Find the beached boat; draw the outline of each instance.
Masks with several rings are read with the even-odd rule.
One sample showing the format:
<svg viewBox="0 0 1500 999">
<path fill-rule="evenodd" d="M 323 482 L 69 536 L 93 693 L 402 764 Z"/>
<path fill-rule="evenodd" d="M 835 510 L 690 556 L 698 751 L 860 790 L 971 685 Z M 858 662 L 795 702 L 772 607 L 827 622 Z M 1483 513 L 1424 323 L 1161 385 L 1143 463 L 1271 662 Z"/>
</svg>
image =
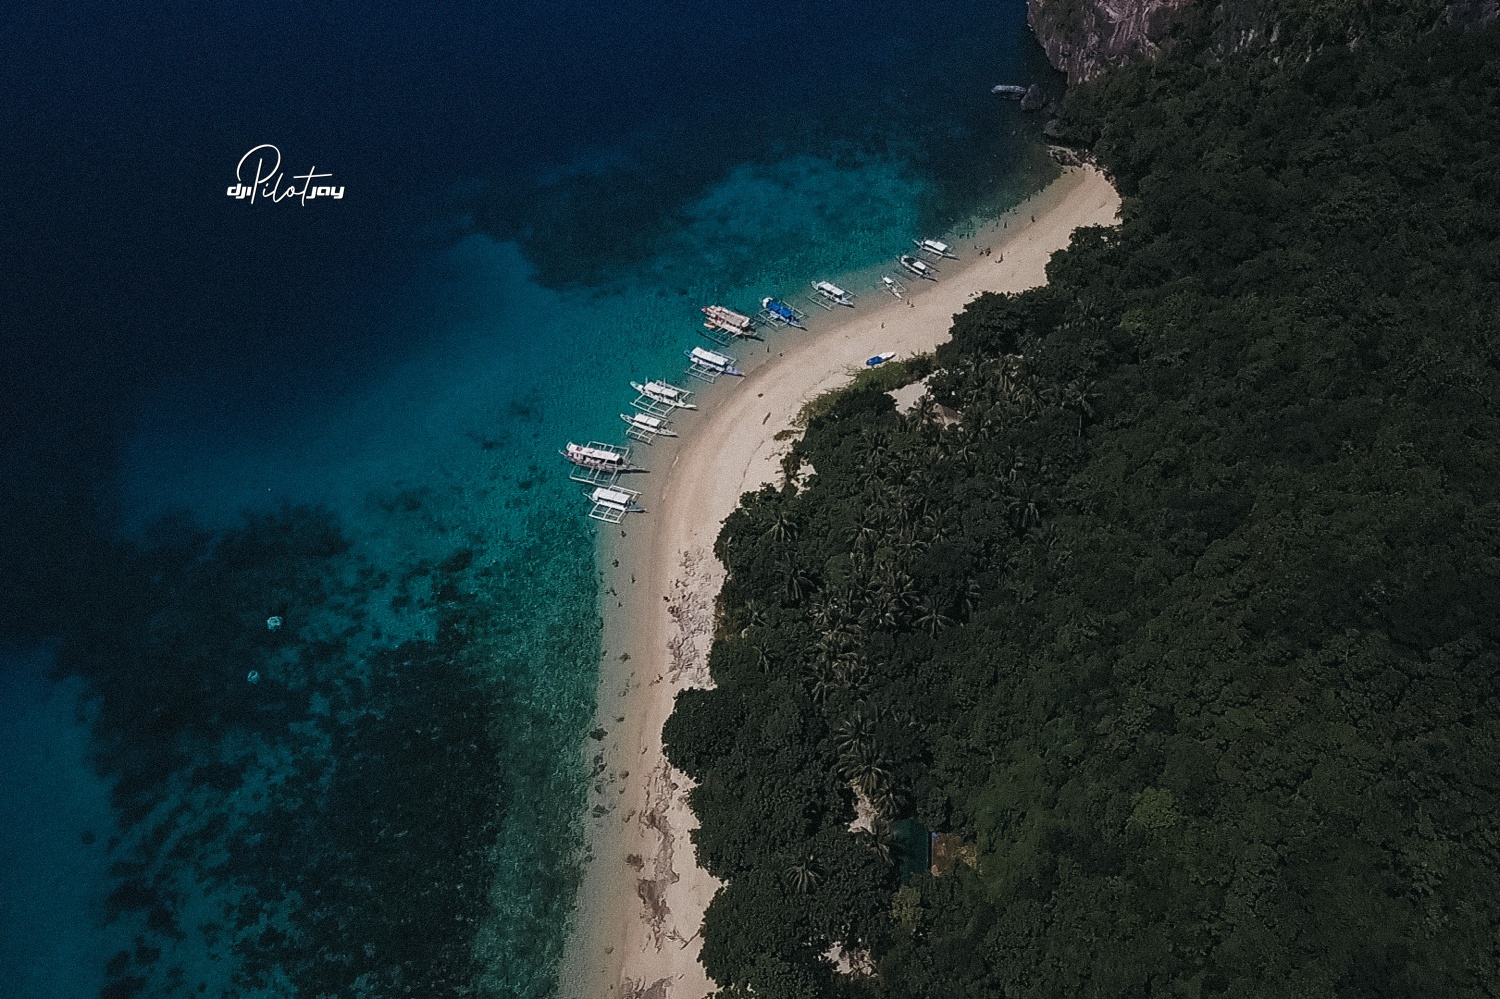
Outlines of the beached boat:
<svg viewBox="0 0 1500 999">
<path fill-rule="evenodd" d="M 868 359 L 865 363 L 867 367 L 874 367 L 884 363 L 892 359 L 896 356 L 895 352 L 884 352 Z"/>
<path fill-rule="evenodd" d="M 640 396 L 636 403 L 646 401 L 664 407 L 669 411 L 673 409 L 697 409 L 696 405 L 689 400 L 693 393 L 689 390 L 681 388 L 671 383 L 659 380 L 652 380 L 644 383 L 631 381 L 630 385 Z M 653 407 L 633 404 L 639 409 L 650 412 Z"/>
<path fill-rule="evenodd" d="M 673 437 L 678 435 L 669 428 L 669 422 L 664 418 L 641 412 L 631 414 L 620 414 L 620 418 L 627 424 L 626 435 L 644 443 L 653 443 L 656 437 L 662 436 Z"/>
<path fill-rule="evenodd" d="M 806 314 L 784 302 L 768 297 L 762 300 L 762 311 L 756 317 L 774 326 L 789 326 L 801 329 L 805 329 Z"/>
<path fill-rule="evenodd" d="M 754 329 L 754 320 L 749 316 L 737 312 L 721 305 L 702 306 L 701 311 L 705 317 L 704 326 L 709 329 L 716 329 L 738 336 L 752 336 Z"/>
<path fill-rule="evenodd" d="M 903 254 L 898 259 L 899 264 L 910 273 L 919 278 L 936 281 L 936 269 L 926 262 L 914 256 Z"/>
<path fill-rule="evenodd" d="M 1025 97 L 1028 88 L 1023 86 L 1013 85 L 998 84 L 992 87 L 992 93 L 1003 96 L 1009 99 L 1019 100 Z"/>
<path fill-rule="evenodd" d="M 914 239 L 913 242 L 920 252 L 927 253 L 938 259 L 957 259 L 956 255 L 952 252 L 949 244 L 937 240 L 927 239 Z"/>
<path fill-rule="evenodd" d="M 736 359 L 729 355 L 699 347 L 684 352 L 690 363 L 687 372 L 690 376 L 711 383 L 723 375 L 742 377 L 744 373 L 738 369 Z"/>
<path fill-rule="evenodd" d="M 560 454 L 576 467 L 569 477 L 577 481 L 594 484 L 613 482 L 621 473 L 643 470 L 629 462 L 630 448 L 591 440 L 586 446 L 570 442 Z"/>
<path fill-rule="evenodd" d="M 882 277 L 882 284 L 885 289 L 897 299 L 902 299 L 907 290 L 905 286 L 893 277 L 887 275 Z"/>
<path fill-rule="evenodd" d="M 812 286 L 814 296 L 813 301 L 821 307 L 831 310 L 834 305 L 840 305 L 853 308 L 855 304 L 854 296 L 845 290 L 827 281 L 813 281 Z"/>
<path fill-rule="evenodd" d="M 638 504 L 639 492 L 614 486 L 603 486 L 593 489 L 589 496 L 592 506 L 588 515 L 593 519 L 612 524 L 619 524 L 629 512 L 645 512 Z"/>
</svg>

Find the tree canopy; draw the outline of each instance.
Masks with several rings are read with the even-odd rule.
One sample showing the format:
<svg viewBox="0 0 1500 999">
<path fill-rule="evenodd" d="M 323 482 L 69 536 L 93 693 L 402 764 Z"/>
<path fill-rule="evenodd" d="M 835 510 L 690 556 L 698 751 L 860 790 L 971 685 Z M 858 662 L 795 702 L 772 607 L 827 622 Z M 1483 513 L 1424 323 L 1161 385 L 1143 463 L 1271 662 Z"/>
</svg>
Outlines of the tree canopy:
<svg viewBox="0 0 1500 999">
<path fill-rule="evenodd" d="M 787 464 L 815 474 L 746 496 L 717 543 L 728 572 L 711 666 L 716 689 L 684 693 L 664 733 L 670 758 L 693 778 L 699 860 L 727 883 L 705 918 L 703 962 L 727 995 L 928 997 L 1181 996 L 1494 996 L 1500 978 L 1500 626 L 1500 371 L 1500 31 L 1417 30 L 1376 3 L 1361 43 L 1224 54 L 1211 16 L 1188 21 L 1160 60 L 1115 71 L 1069 94 L 1062 126 L 1112 174 L 1126 200 L 1122 226 L 1081 231 L 1051 263 L 1045 289 L 975 300 L 936 355 L 928 400 L 905 415 L 878 386 L 849 390 L 812 421 Z M 978 845 L 978 866 L 899 882 L 888 825 L 908 815 Z M 829 955 L 834 944 L 871 954 L 873 975 L 840 974 Z M 962 412 L 954 427 L 928 418 L 933 401 Z M 875 817 L 871 832 L 849 831 L 861 801 Z"/>
</svg>

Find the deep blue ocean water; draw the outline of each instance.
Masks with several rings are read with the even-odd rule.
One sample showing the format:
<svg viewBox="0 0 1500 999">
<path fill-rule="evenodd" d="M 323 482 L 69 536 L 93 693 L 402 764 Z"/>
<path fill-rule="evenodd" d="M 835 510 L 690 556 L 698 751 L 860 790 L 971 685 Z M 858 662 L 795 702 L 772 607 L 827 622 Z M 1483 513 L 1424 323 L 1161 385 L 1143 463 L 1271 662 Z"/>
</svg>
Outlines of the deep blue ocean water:
<svg viewBox="0 0 1500 999">
<path fill-rule="evenodd" d="M 993 82 L 1057 82 L 1024 27 L 1023 1 L 837 4 L 551 1 L 508 5 L 11 5 L 0 12 L 0 276 L 0 731 L 6 762 L 0 787 L 0 992 L 20 996 L 549 995 L 570 908 L 586 779 L 579 746 L 590 719 L 599 648 L 593 530 L 554 452 L 566 439 L 616 439 L 629 379 L 677 372 L 700 305 L 712 297 L 740 306 L 876 263 L 926 235 L 1017 202 L 1046 176 L 1032 121 L 987 92 Z M 278 146 L 287 178 L 315 167 L 344 197 L 274 203 L 227 197 L 241 155 L 263 142 Z"/>
</svg>

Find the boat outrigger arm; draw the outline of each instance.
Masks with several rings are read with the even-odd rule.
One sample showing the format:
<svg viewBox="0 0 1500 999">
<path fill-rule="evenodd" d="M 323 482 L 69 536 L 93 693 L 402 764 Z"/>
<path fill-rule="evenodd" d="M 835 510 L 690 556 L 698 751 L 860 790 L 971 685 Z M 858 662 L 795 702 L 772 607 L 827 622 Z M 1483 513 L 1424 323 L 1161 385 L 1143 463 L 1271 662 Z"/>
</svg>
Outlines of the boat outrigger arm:
<svg viewBox="0 0 1500 999">
<path fill-rule="evenodd" d="M 777 326 L 789 326 L 801 329 L 805 329 L 806 314 L 782 301 L 768 297 L 762 300 L 762 309 L 757 318 L 769 324 Z"/>
<path fill-rule="evenodd" d="M 662 380 L 652 380 L 645 383 L 631 382 L 631 386 L 640 394 L 673 408 L 696 409 L 696 404 L 690 402 L 691 391 Z"/>
<path fill-rule="evenodd" d="M 743 377 L 743 372 L 736 367 L 737 361 L 731 356 L 699 347 L 684 352 L 690 363 L 687 372 L 690 376 L 712 384 L 722 375 Z"/>
<path fill-rule="evenodd" d="M 703 306 L 701 310 L 705 318 L 704 327 L 710 330 L 719 330 L 737 337 L 754 337 L 754 320 L 749 316 L 737 312 L 721 305 Z"/>
<path fill-rule="evenodd" d="M 840 305 L 852 308 L 855 304 L 855 296 L 843 289 L 827 281 L 814 281 L 812 283 L 813 295 L 811 301 L 823 308 L 831 311 L 834 305 Z"/>
<path fill-rule="evenodd" d="M 670 424 L 666 419 L 641 412 L 631 414 L 620 414 L 620 418 L 627 424 L 626 436 L 650 445 L 658 436 L 673 437 L 677 436 L 676 432 L 670 429 Z"/>
<path fill-rule="evenodd" d="M 914 256 L 903 254 L 897 259 L 901 266 L 914 276 L 928 280 L 936 281 L 936 269 L 926 262 Z"/>
<path fill-rule="evenodd" d="M 612 524 L 619 524 L 629 512 L 645 512 L 637 503 L 640 493 L 636 491 L 610 485 L 597 487 L 590 492 L 589 499 L 592 505 L 589 516 L 593 519 Z"/>
<path fill-rule="evenodd" d="M 595 485 L 613 483 L 623 473 L 645 470 L 629 462 L 630 448 L 591 440 L 586 446 L 570 442 L 560 454 L 576 468 L 569 474 L 572 480 Z"/>
<path fill-rule="evenodd" d="M 950 245 L 941 241 L 930 239 L 914 239 L 913 242 L 920 252 L 927 253 L 939 259 L 957 259 L 956 254 L 952 253 Z"/>
</svg>

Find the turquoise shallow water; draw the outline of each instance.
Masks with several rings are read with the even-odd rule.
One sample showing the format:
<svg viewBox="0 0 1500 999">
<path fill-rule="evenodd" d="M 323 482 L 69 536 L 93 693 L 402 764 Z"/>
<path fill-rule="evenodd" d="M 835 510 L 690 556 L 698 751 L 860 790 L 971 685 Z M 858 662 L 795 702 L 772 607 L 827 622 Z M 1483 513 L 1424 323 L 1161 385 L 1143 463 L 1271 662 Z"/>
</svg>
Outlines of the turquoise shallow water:
<svg viewBox="0 0 1500 999">
<path fill-rule="evenodd" d="M 703 91 L 678 118 L 650 114 L 579 149 L 550 148 L 525 170 L 467 161 L 441 189 L 391 209 L 368 248 L 390 257 L 369 271 L 331 273 L 326 294 L 298 286 L 317 306 L 275 311 L 275 288 L 261 285 L 242 303 L 235 364 L 169 366 L 129 403 L 100 484 L 108 531 L 76 551 L 87 584 L 49 647 L 65 682 L 47 681 L 45 660 L 16 658 L 1 722 L 15 745 L 32 745 L 3 799 L 44 819 L 2 841 L 11 868 L 52 864 L 69 887 L 61 893 L 19 877 L 4 884 L 6 929 L 0 960 L 25 995 L 549 995 L 575 883 L 586 775 L 580 745 L 592 714 L 599 645 L 593 525 L 557 451 L 566 440 L 618 440 L 632 378 L 680 375 L 683 350 L 697 342 L 698 306 L 714 300 L 749 310 L 766 294 L 799 295 L 809 279 L 862 270 L 973 212 L 1000 211 L 1040 184 L 1048 169 L 1015 107 L 988 101 L 988 83 L 1041 74 L 1014 3 L 997 22 L 955 9 L 935 12 L 948 34 L 869 31 L 862 48 L 828 46 L 826 76 L 800 89 L 759 64 L 764 83 L 694 76 Z"/>
</svg>

